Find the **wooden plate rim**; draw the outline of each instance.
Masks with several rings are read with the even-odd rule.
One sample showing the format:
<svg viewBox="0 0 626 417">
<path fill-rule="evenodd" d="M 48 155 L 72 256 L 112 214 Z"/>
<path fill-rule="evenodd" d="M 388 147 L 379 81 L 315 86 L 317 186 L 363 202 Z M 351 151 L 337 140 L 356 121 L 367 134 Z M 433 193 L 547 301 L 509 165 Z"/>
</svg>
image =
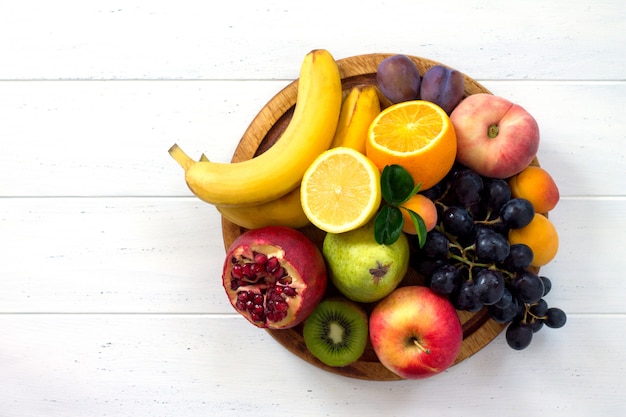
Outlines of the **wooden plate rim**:
<svg viewBox="0 0 626 417">
<path fill-rule="evenodd" d="M 252 121 L 244 133 L 230 161 L 235 162 L 249 159 L 263 152 L 279 139 L 291 117 L 296 100 L 298 79 L 290 83 L 269 100 Z M 356 362 L 346 367 L 329 367 L 310 354 L 302 336 L 302 324 L 291 329 L 279 330 L 266 330 L 274 339 L 289 351 L 314 366 L 339 375 L 359 379 L 377 381 L 394 381 L 403 379 L 386 368 L 377 360 L 371 351 Z M 506 326 L 491 319 L 487 310 L 484 309 L 476 313 L 458 312 L 463 324 L 464 336 L 462 349 L 454 364 L 457 364 L 478 352 L 499 335 Z M 354 56 L 337 60 L 345 96 L 352 86 L 371 84 L 375 81 L 376 70 L 379 62 L 395 53 L 373 53 Z M 235 239 L 246 230 L 222 218 L 222 232 L 226 251 Z M 489 90 L 462 72 L 465 83 L 465 96 L 480 93 L 492 94 Z M 437 65 L 446 65 L 429 59 L 407 54 L 416 64 L 422 76 L 428 68 Z M 414 279 L 415 272 L 411 270 L 407 275 L 409 280 Z M 387 104 L 383 95 L 379 94 L 384 108 Z M 311 233 L 312 226 L 302 230 Z"/>
</svg>

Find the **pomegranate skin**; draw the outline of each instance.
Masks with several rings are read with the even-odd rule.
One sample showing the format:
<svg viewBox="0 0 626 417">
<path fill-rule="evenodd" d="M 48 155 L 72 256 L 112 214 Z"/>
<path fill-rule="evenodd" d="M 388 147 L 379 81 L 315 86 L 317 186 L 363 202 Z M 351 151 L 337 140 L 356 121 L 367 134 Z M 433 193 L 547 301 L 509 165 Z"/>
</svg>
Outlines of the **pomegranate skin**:
<svg viewBox="0 0 626 417">
<path fill-rule="evenodd" d="M 233 307 L 251 323 L 259 328 L 282 329 L 294 327 L 306 319 L 320 302 L 326 290 L 327 282 L 327 271 L 325 262 L 320 250 L 308 237 L 298 230 L 283 226 L 268 226 L 262 228 L 248 230 L 236 238 L 227 251 L 222 273 L 223 286 Z"/>
</svg>

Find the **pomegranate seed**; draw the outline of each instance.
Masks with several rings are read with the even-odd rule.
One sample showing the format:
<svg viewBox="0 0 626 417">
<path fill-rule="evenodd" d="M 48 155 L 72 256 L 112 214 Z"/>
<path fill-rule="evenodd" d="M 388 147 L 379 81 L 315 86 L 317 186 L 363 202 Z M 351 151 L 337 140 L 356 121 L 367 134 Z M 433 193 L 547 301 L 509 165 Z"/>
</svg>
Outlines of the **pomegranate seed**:
<svg viewBox="0 0 626 417">
<path fill-rule="evenodd" d="M 271 321 L 276 322 L 283 320 L 287 315 L 287 313 L 285 312 L 274 312 L 273 316 Z"/>
<path fill-rule="evenodd" d="M 278 259 L 276 257 L 272 257 L 268 259 L 266 265 L 265 263 L 265 268 L 267 272 L 272 272 L 277 268 L 278 268 L 280 264 Z"/>
<path fill-rule="evenodd" d="M 272 276 L 277 280 L 279 280 L 284 277 L 287 276 L 286 271 L 284 267 L 281 266 L 272 271 Z"/>
<path fill-rule="evenodd" d="M 297 297 L 301 292 L 290 286 L 294 280 L 282 265 L 280 259 L 275 256 L 271 256 L 258 252 L 254 252 L 249 256 L 231 257 L 232 266 L 230 274 L 231 278 L 230 287 L 236 293 L 235 306 L 238 310 L 248 316 L 250 320 L 260 325 L 264 323 L 278 323 L 286 319 L 291 308 L 288 298 Z M 252 290 L 246 290 L 242 288 L 255 288 Z"/>
<path fill-rule="evenodd" d="M 250 263 L 245 263 L 242 268 L 242 274 L 247 278 L 253 278 L 255 274 L 253 273 L 252 269 L 252 265 L 255 265 Z"/>
<path fill-rule="evenodd" d="M 287 311 L 289 307 L 288 303 L 284 302 L 277 302 L 275 305 L 275 307 L 277 312 L 283 312 Z"/>
<path fill-rule="evenodd" d="M 253 273 L 257 276 L 265 272 L 264 268 L 262 264 L 254 263 L 251 268 Z"/>
<path fill-rule="evenodd" d="M 264 316 L 259 314 L 253 313 L 249 316 L 251 317 L 253 321 L 259 322 L 263 322 L 264 320 Z"/>
<path fill-rule="evenodd" d="M 286 296 L 293 297 L 295 297 L 297 294 L 297 290 L 292 287 L 284 287 L 283 292 Z"/>
<path fill-rule="evenodd" d="M 261 265 L 265 265 L 268 261 L 268 256 L 262 253 L 255 253 L 254 256 L 254 261 L 255 263 Z"/>
<path fill-rule="evenodd" d="M 231 275 L 232 277 L 237 279 L 241 279 L 243 276 L 242 266 L 238 264 L 234 264 L 232 268 Z"/>
</svg>

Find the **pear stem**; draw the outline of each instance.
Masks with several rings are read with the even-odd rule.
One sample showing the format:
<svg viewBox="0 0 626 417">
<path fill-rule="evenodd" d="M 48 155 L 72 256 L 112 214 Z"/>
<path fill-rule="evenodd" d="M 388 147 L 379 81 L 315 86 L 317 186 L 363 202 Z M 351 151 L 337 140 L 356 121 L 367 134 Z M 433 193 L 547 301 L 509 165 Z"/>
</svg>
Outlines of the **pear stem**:
<svg viewBox="0 0 626 417">
<path fill-rule="evenodd" d="M 192 164 L 197 163 L 190 157 L 175 143 L 168 151 L 174 160 L 186 171 Z"/>
</svg>

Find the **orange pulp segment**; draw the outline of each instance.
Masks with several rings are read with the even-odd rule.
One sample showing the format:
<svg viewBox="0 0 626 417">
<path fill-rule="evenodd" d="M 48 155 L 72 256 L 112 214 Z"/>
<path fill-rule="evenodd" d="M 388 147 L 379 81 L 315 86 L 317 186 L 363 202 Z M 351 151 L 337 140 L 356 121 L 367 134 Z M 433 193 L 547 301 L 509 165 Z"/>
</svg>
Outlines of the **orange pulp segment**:
<svg viewBox="0 0 626 417">
<path fill-rule="evenodd" d="M 448 116 L 443 109 L 437 105 L 428 101 L 420 100 L 413 100 L 395 104 L 383 110 L 370 125 L 366 146 L 366 154 L 376 165 L 381 170 L 387 165 L 398 164 L 405 168 L 411 175 L 416 183 L 421 183 L 421 190 L 430 188 L 446 176 L 455 161 L 457 147 L 456 134 Z"/>
</svg>

